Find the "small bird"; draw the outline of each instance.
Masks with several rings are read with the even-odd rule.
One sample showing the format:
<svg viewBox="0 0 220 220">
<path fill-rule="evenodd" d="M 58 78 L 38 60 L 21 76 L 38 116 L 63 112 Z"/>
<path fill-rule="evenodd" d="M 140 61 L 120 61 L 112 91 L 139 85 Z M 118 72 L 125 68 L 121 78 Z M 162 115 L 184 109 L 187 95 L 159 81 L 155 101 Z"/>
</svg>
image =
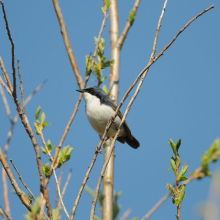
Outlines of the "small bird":
<svg viewBox="0 0 220 220">
<path fill-rule="evenodd" d="M 114 115 L 117 108 L 117 107 L 105 92 L 100 88 L 96 86 L 91 86 L 84 89 L 76 90 L 77 91 L 83 93 L 86 104 L 86 114 L 90 124 L 95 131 L 101 136 L 102 136 L 105 130 L 105 128 L 110 118 Z M 119 134 L 118 141 L 124 144 L 125 142 L 132 147 L 132 148 L 137 149 L 140 145 L 138 141 L 135 137 L 133 137 L 129 128 L 126 122 L 126 120 L 123 125 Z M 123 116 L 120 111 L 119 111 L 107 134 L 107 138 L 112 137 L 114 137 L 117 131 L 123 117 Z"/>
</svg>

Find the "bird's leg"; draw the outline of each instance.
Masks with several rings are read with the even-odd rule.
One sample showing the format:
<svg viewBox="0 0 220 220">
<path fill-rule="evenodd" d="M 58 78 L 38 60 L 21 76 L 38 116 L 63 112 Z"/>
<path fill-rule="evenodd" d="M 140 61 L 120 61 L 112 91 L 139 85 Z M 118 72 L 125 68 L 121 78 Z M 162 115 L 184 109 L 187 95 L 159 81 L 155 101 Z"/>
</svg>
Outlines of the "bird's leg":
<svg viewBox="0 0 220 220">
<path fill-rule="evenodd" d="M 102 153 L 102 151 L 100 147 L 99 149 L 97 145 L 95 152 L 100 153 Z"/>
</svg>

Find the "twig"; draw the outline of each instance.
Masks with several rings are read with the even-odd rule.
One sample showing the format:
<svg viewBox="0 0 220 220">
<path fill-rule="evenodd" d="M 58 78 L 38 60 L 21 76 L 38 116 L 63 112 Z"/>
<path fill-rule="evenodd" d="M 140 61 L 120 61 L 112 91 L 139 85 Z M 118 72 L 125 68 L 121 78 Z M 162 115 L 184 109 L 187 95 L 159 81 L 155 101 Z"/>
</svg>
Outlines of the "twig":
<svg viewBox="0 0 220 220">
<path fill-rule="evenodd" d="M 121 220 L 126 220 L 128 216 L 129 216 L 132 211 L 132 209 L 130 208 L 127 210 L 126 210 L 120 219 Z"/>
<path fill-rule="evenodd" d="M 23 110 L 22 112 L 22 108 L 18 99 L 16 91 L 16 77 L 14 63 L 14 43 L 13 43 L 8 24 L 4 8 L 4 5 L 1 0 L 0 0 L 0 4 L 1 3 L 5 21 L 6 25 L 7 32 L 9 37 L 9 39 L 12 45 L 12 65 L 13 73 L 12 71 L 13 77 L 13 94 L 15 105 L 16 103 L 17 110 L 21 119 L 21 121 L 32 142 L 32 144 L 34 148 L 36 156 L 39 174 L 40 178 L 41 186 L 41 190 L 44 196 L 44 198 L 46 201 L 47 212 L 49 219 L 52 219 L 52 210 L 50 202 L 50 200 L 48 192 L 44 183 L 44 176 L 42 166 L 40 151 L 35 135 L 31 127 L 28 119 L 27 116 Z"/>
<path fill-rule="evenodd" d="M 12 93 L 8 87 L 4 82 L 2 78 L 1 77 L 0 75 L 0 84 L 6 89 L 8 93 L 12 98 L 13 99 L 14 99 L 12 95 Z"/>
<path fill-rule="evenodd" d="M 1 146 L 0 149 L 0 160 L 9 178 L 14 189 L 15 189 L 16 193 L 19 197 L 21 201 L 26 207 L 30 212 L 32 206 L 28 200 L 23 194 L 18 184 L 17 183 L 15 178 L 11 171 L 9 166 L 7 162 L 4 157 L 3 153 L 1 149 Z"/>
<path fill-rule="evenodd" d="M 0 58 L 0 62 L 1 68 L 3 72 L 2 73 L 7 84 L 10 92 L 12 93 L 13 92 L 13 88 L 11 84 L 10 79 L 5 68 L 4 63 L 1 57 Z"/>
<path fill-rule="evenodd" d="M 24 91 L 22 83 L 22 79 L 21 76 L 20 71 L 19 58 L 17 61 L 17 65 L 19 76 L 20 82 L 20 86 L 22 101 L 22 106 L 24 113 L 25 111 L 25 106 L 24 101 L 25 103 L 24 98 Z"/>
<path fill-rule="evenodd" d="M 61 197 L 63 198 L 63 197 L 65 193 L 70 180 L 72 174 L 72 170 L 71 168 L 67 179 L 62 191 Z M 60 204 L 60 201 L 59 202 Z M 60 205 L 59 204 L 59 206 L 60 206 Z"/>
<path fill-rule="evenodd" d="M 17 114 L 14 118 L 13 122 L 7 136 L 7 140 L 4 148 L 4 155 L 7 160 L 7 153 L 9 148 L 9 144 L 12 136 L 14 127 L 17 122 L 19 118 L 19 114 Z M 25 101 L 25 104 L 24 102 L 25 106 L 26 106 L 33 97 L 43 86 L 48 80 L 47 78 L 46 80 L 45 80 L 38 86 L 37 87 L 28 97 Z"/>
<path fill-rule="evenodd" d="M 169 191 L 165 196 L 161 198 L 149 212 L 140 220 L 145 220 L 149 218 L 163 203 L 170 197 L 171 193 Z"/>
<path fill-rule="evenodd" d="M 0 206 L 0 213 L 4 219 L 5 220 L 12 220 L 7 214 L 5 210 Z"/>
<path fill-rule="evenodd" d="M 12 48 L 11 46 L 12 60 L 12 69 L 13 73 L 12 71 L 13 79 L 13 94 L 12 92 L 14 99 L 17 96 L 16 91 L 16 76 L 15 71 L 14 58 L 15 60 L 14 54 L 15 56 L 14 48 L 14 44 L 10 31 L 8 23 L 8 19 L 7 19 L 5 10 L 4 5 L 4 3 L 0 0 L 0 2 L 2 6 L 3 15 L 5 22 L 7 32 Z"/>
<path fill-rule="evenodd" d="M 51 165 L 55 180 L 57 188 L 58 193 L 62 206 L 67 217 L 69 220 L 69 215 L 67 211 L 61 196 L 59 184 L 55 170 L 54 166 L 52 165 Z M 52 156 L 51 155 L 50 151 L 49 151 L 43 135 L 42 129 L 39 126 L 40 134 L 41 138 L 43 142 L 44 147 L 45 146 L 47 153 L 50 158 L 51 162 L 53 163 L 54 160 Z M 38 120 L 37 123 L 39 123 Z"/>
<path fill-rule="evenodd" d="M 92 203 L 92 207 L 91 211 L 90 220 L 93 220 L 95 213 L 95 208 L 98 196 L 98 194 L 102 179 L 107 165 L 113 151 L 115 142 L 120 132 L 121 128 L 130 109 L 132 104 L 134 101 L 137 95 L 149 69 L 151 65 L 163 55 L 163 52 L 167 50 L 176 39 L 182 31 L 186 29 L 189 25 L 191 23 L 197 18 L 209 10 L 215 7 L 213 5 L 199 14 L 191 20 L 181 29 L 170 43 L 154 58 L 154 54 L 156 50 L 156 44 L 159 31 L 159 28 L 157 28 L 154 44 L 152 52 L 149 63 L 148 64 L 142 71 L 126 93 L 117 109 L 116 110 L 114 117 L 109 120 L 110 124 L 112 123 L 111 121 L 115 118 L 117 114 L 119 109 L 128 95 L 128 94 L 135 85 L 142 75 L 142 78 L 135 92 L 126 109 L 125 113 L 123 117 L 120 125 L 117 132 L 116 133 L 111 146 L 110 153 L 107 160 L 106 161 L 103 166 L 103 168 L 99 178 L 94 199 Z M 160 27 L 161 17 L 160 17 L 158 25 L 158 27 Z M 110 125 L 107 125 L 105 130 L 109 129 Z M 103 138 L 105 137 L 106 133 L 106 131 L 103 136 Z M 163 10 L 162 12 L 161 16 L 163 14 Z"/>
<path fill-rule="evenodd" d="M 120 37 L 116 42 L 115 45 L 116 47 L 121 49 L 123 45 L 127 35 L 132 25 L 131 25 L 130 21 L 129 17 L 126 23 L 125 27 Z M 134 11 L 134 14 L 136 17 L 136 13 L 139 6 L 141 0 L 136 0 L 134 6 L 132 10 Z"/>
<path fill-rule="evenodd" d="M 3 192 L 5 207 L 7 212 L 9 216 L 11 216 L 10 211 L 10 207 L 8 195 L 7 179 L 5 170 L 2 166 L 2 176 L 3 186 L 4 192 Z"/>
<path fill-rule="evenodd" d="M 80 73 L 75 59 L 71 45 L 69 39 L 65 23 L 61 10 L 60 6 L 59 5 L 58 0 L 53 0 L 54 9 L 55 9 L 60 26 L 61 30 L 61 33 L 63 37 L 64 42 L 69 58 L 71 64 L 76 78 L 78 84 L 81 89 L 83 89 L 83 80 Z"/>
<path fill-rule="evenodd" d="M 63 176 L 63 174 L 67 165 L 66 163 L 61 170 L 58 180 L 59 186 L 60 188 L 62 178 Z M 56 202 L 55 203 L 57 208 L 58 206 L 58 197 L 59 197 L 58 193 L 58 189 L 56 187 Z"/>
<path fill-rule="evenodd" d="M 36 199 L 32 192 L 31 191 L 28 187 L 24 182 L 17 168 L 13 162 L 11 158 L 10 161 L 12 164 L 17 173 L 18 173 L 19 177 L 19 178 L 24 186 L 28 191 L 34 200 L 36 201 Z M 44 216 L 49 220 L 49 219 L 45 212 L 43 211 Z"/>
<path fill-rule="evenodd" d="M 7 101 L 4 91 L 0 83 L 0 91 L 3 101 L 3 102 L 5 106 L 6 112 L 8 116 L 11 123 L 13 123 L 13 119 L 12 118 L 11 113 L 8 102 Z"/>
</svg>

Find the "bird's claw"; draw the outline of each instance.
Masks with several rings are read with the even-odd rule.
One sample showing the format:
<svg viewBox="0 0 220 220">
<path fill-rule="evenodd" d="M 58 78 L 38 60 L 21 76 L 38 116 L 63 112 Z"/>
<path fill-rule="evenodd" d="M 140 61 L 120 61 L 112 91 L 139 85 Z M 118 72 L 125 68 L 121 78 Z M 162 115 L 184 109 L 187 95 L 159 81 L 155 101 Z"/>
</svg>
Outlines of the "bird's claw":
<svg viewBox="0 0 220 220">
<path fill-rule="evenodd" d="M 101 147 L 99 150 L 98 147 L 96 147 L 96 152 L 98 153 L 102 153 Z"/>
</svg>

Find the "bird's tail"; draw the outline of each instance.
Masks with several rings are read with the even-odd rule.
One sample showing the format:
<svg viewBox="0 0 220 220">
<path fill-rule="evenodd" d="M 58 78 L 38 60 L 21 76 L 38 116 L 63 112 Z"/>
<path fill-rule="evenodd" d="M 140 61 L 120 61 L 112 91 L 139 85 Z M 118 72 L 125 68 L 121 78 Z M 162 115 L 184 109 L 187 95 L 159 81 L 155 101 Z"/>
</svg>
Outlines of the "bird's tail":
<svg viewBox="0 0 220 220">
<path fill-rule="evenodd" d="M 139 141 L 134 137 L 133 137 L 131 134 L 129 138 L 129 136 L 124 137 L 126 143 L 130 146 L 135 149 L 137 149 L 140 145 Z"/>
</svg>

